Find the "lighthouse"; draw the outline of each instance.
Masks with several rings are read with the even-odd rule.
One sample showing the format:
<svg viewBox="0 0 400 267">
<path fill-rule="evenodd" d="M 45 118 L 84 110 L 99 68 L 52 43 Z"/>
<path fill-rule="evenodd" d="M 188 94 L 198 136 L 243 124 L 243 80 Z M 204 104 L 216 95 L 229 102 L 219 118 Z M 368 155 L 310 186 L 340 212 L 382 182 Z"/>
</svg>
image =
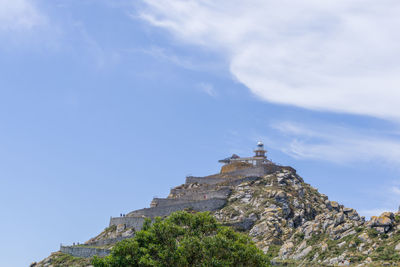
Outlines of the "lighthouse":
<svg viewBox="0 0 400 267">
<path fill-rule="evenodd" d="M 240 157 L 234 153 L 231 157 L 220 160 L 219 161 L 220 163 L 224 163 L 226 165 L 234 164 L 239 163 L 245 163 L 247 167 L 252 166 L 260 166 L 268 164 L 270 161 L 268 160 L 266 155 L 267 151 L 264 147 L 263 141 L 259 141 L 257 144 L 256 148 L 254 149 L 255 155 L 251 157 Z"/>
<path fill-rule="evenodd" d="M 258 166 L 262 165 L 265 161 L 266 160 L 266 156 L 265 155 L 267 151 L 265 150 L 264 145 L 262 141 L 259 141 L 254 151 L 255 152 L 255 156 L 253 157 L 255 161 L 255 165 Z"/>
</svg>

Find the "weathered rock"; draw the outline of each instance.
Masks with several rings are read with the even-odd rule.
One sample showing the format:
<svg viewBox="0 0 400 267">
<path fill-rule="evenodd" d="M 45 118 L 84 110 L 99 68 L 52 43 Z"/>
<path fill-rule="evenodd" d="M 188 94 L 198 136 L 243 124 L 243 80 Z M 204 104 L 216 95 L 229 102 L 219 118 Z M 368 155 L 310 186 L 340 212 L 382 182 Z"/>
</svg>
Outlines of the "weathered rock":
<svg viewBox="0 0 400 267">
<path fill-rule="evenodd" d="M 287 259 L 289 255 L 292 251 L 294 246 L 293 242 L 289 241 L 282 245 L 282 247 L 280 249 L 279 253 L 279 257 L 282 259 Z"/>
<path fill-rule="evenodd" d="M 345 220 L 345 218 L 344 213 L 339 213 L 335 216 L 335 220 L 334 223 L 335 221 L 335 226 L 342 224 Z"/>
<path fill-rule="evenodd" d="M 126 229 L 126 225 L 124 224 L 118 224 L 117 227 L 116 232 L 119 233 L 125 230 Z"/>
<path fill-rule="evenodd" d="M 339 211 L 339 204 L 335 201 L 330 201 L 330 205 L 332 208 L 333 209 L 337 211 Z"/>
<path fill-rule="evenodd" d="M 381 227 L 392 226 L 394 216 L 392 212 L 385 212 L 378 216 L 372 216 L 369 225 L 372 227 Z"/>
<path fill-rule="evenodd" d="M 368 243 L 370 242 L 370 238 L 369 238 L 367 233 L 363 233 L 359 235 L 358 238 L 363 242 L 368 242 Z"/>
<path fill-rule="evenodd" d="M 298 260 L 303 259 L 306 255 L 307 257 L 308 253 L 312 251 L 312 246 L 309 246 L 307 247 L 297 254 L 296 254 L 292 257 L 294 260 Z"/>
<path fill-rule="evenodd" d="M 344 246 L 345 244 L 346 246 L 346 241 L 344 241 L 338 244 L 339 249 L 340 248 Z"/>
</svg>

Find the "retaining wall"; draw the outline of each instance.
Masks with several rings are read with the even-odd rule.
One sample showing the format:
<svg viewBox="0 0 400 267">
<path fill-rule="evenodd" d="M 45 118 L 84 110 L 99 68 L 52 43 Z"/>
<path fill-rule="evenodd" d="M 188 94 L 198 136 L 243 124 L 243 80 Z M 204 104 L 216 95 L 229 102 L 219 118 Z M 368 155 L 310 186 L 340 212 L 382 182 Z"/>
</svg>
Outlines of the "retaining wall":
<svg viewBox="0 0 400 267">
<path fill-rule="evenodd" d="M 179 198 L 175 199 L 161 198 L 154 198 L 153 197 L 152 204 L 156 206 L 153 207 L 162 207 L 174 205 L 190 203 L 194 202 L 193 200 L 189 199 L 183 199 Z"/>
<path fill-rule="evenodd" d="M 228 198 L 228 197 L 231 192 L 233 190 L 227 187 L 223 187 L 218 189 L 217 190 L 218 186 L 206 186 L 208 187 L 201 186 L 201 187 L 186 189 L 177 189 L 179 190 L 172 189 L 170 193 L 174 195 L 178 198 L 175 199 L 196 200 L 201 200 L 215 198 Z"/>
<path fill-rule="evenodd" d="M 197 191 L 201 190 L 206 191 L 213 191 L 218 190 L 225 187 L 220 186 L 216 184 L 202 184 L 200 188 L 200 186 L 192 186 L 187 184 L 183 184 L 183 185 L 178 186 L 171 189 L 170 192 L 172 194 L 183 194 L 187 192 L 194 191 L 198 190 Z M 198 178 L 202 178 L 204 177 L 200 177 Z M 192 177 L 194 176 L 189 176 Z"/>
<path fill-rule="evenodd" d="M 125 239 L 132 238 L 134 237 L 134 233 L 133 235 L 127 236 L 126 237 L 120 236 L 116 238 L 112 238 L 108 239 L 100 240 L 95 241 L 86 243 L 87 245 L 92 246 L 103 246 L 111 244 L 114 244 Z"/>
<path fill-rule="evenodd" d="M 102 249 L 89 247 L 71 246 L 60 246 L 60 251 L 63 253 L 71 255 L 75 257 L 87 258 L 92 257 L 95 255 L 102 257 L 106 256 L 110 254 L 110 250 L 106 249 Z"/>
<path fill-rule="evenodd" d="M 225 178 L 203 177 L 199 177 L 189 176 L 187 177 L 186 178 L 186 184 L 196 183 L 203 184 L 218 184 L 229 180 L 233 178 Z"/>
<path fill-rule="evenodd" d="M 281 167 L 277 165 L 273 164 L 267 164 L 262 166 L 244 169 L 237 170 L 232 172 L 226 173 L 224 174 L 235 176 L 263 176 L 267 174 L 273 173 L 281 169 Z"/>
<path fill-rule="evenodd" d="M 183 210 L 189 208 L 199 212 L 204 211 L 213 211 L 223 207 L 226 203 L 226 199 L 220 199 L 217 198 L 213 199 L 198 201 L 192 201 L 192 202 L 173 205 L 163 207 L 159 207 L 147 208 L 131 212 L 126 216 L 143 216 L 152 218 L 160 216 L 160 217 L 167 216 L 173 212 Z"/>
<path fill-rule="evenodd" d="M 226 178 L 213 178 L 193 177 L 187 177 L 186 179 L 186 183 L 188 184 L 192 183 L 207 184 L 217 184 L 234 186 L 239 184 L 243 182 L 256 180 L 260 178 L 260 176 L 247 176 L 249 177 L 239 178 L 232 177 Z"/>
</svg>

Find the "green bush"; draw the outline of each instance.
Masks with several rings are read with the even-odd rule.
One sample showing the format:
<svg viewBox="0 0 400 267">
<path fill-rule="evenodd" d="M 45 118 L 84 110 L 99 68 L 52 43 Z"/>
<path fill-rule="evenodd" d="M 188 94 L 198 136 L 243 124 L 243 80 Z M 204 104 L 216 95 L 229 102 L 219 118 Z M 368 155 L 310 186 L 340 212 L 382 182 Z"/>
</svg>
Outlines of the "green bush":
<svg viewBox="0 0 400 267">
<path fill-rule="evenodd" d="M 299 240 L 300 241 L 302 241 L 304 238 L 305 234 L 301 232 L 299 232 L 295 234 L 295 238 Z"/>
<path fill-rule="evenodd" d="M 273 245 L 270 245 L 266 254 L 268 258 L 272 259 L 273 258 L 277 256 L 278 256 L 279 252 L 281 246 L 275 245 L 271 244 Z"/>
<path fill-rule="evenodd" d="M 373 228 L 371 228 L 367 230 L 367 233 L 370 238 L 374 238 L 378 236 L 378 234 L 379 234 L 377 230 Z"/>
<path fill-rule="evenodd" d="M 355 230 L 357 233 L 361 232 L 363 229 L 363 227 L 356 227 Z"/>
<path fill-rule="evenodd" d="M 255 245 L 248 236 L 236 232 L 230 228 L 219 224 L 214 217 L 207 212 L 194 214 L 183 211 L 173 213 L 164 220 L 157 218 L 152 225 L 148 219 L 142 230 L 136 233 L 135 238 L 124 240 L 116 244 L 112 250 L 110 255 L 104 258 L 94 257 L 92 264 L 96 267 L 103 267 L 166 266 L 216 266 L 269 266 L 269 258 L 260 250 Z"/>
</svg>

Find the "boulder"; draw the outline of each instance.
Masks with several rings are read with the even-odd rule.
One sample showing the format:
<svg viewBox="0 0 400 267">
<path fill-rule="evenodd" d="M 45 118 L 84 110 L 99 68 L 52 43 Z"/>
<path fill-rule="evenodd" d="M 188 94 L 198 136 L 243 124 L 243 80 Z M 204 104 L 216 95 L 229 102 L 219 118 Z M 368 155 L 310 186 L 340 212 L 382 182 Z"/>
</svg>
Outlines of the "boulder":
<svg viewBox="0 0 400 267">
<path fill-rule="evenodd" d="M 338 213 L 335 217 L 335 226 L 342 224 L 345 220 L 344 213 L 340 212 L 342 213 Z"/>
<path fill-rule="evenodd" d="M 385 212 L 378 216 L 372 216 L 370 221 L 369 224 L 372 227 L 381 227 L 392 226 L 393 222 L 394 216 L 392 212 Z"/>
<path fill-rule="evenodd" d="M 333 209 L 337 211 L 339 211 L 340 207 L 339 204 L 335 201 L 330 201 L 330 205 L 332 208 Z"/>
</svg>

